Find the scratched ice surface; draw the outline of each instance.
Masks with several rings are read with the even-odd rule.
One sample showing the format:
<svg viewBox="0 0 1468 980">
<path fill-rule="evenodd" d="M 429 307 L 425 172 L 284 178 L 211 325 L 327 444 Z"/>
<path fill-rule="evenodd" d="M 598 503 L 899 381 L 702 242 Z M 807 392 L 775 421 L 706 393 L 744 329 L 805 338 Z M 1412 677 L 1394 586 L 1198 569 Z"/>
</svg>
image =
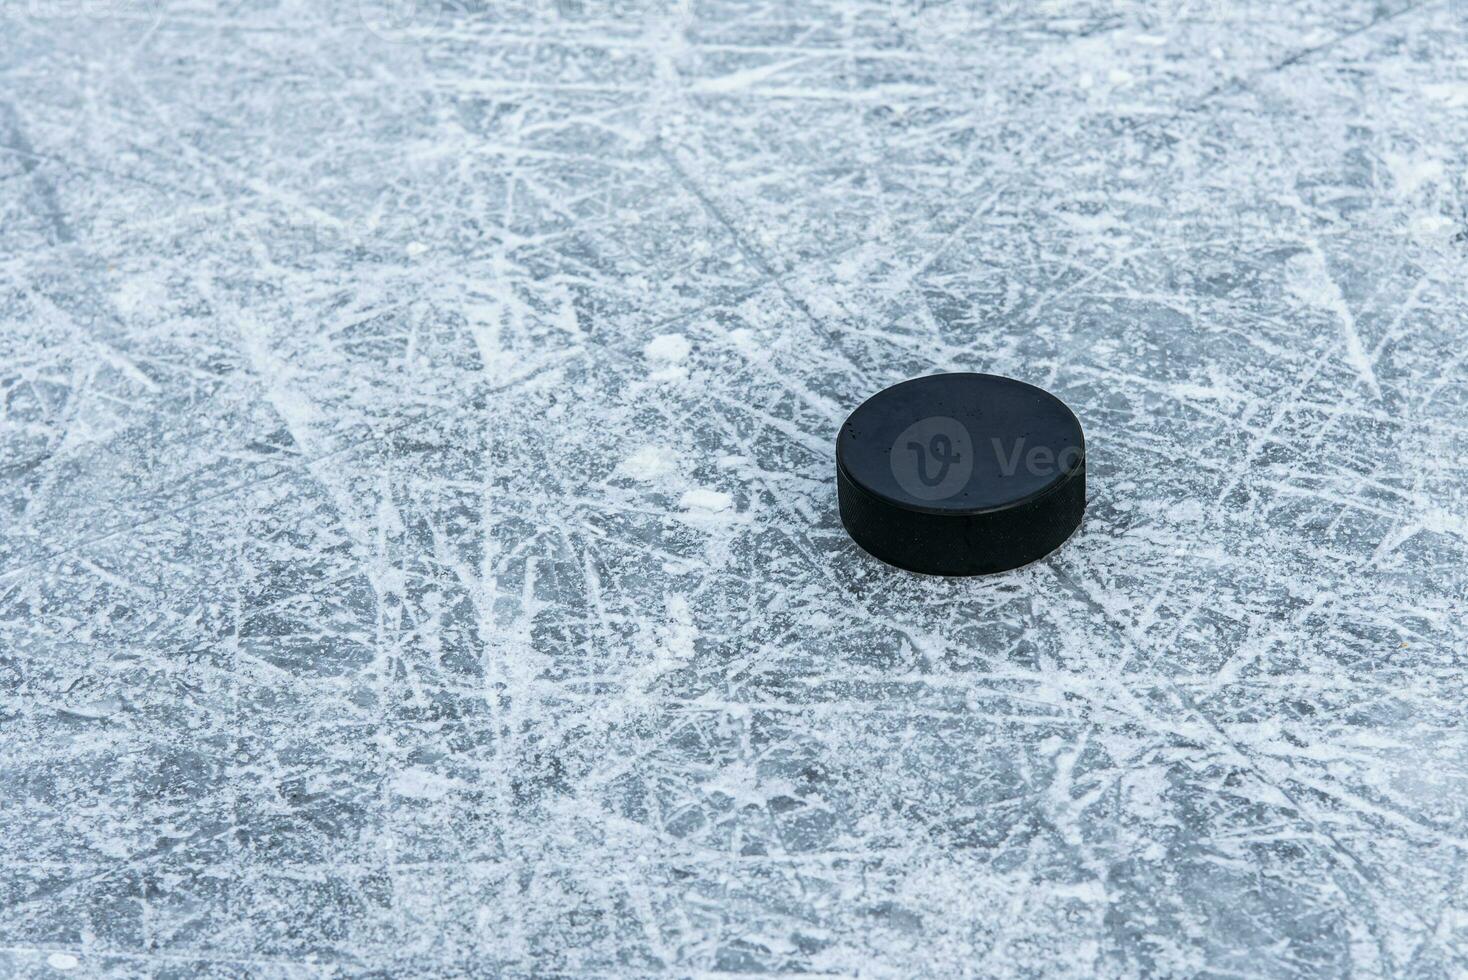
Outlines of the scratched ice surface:
<svg viewBox="0 0 1468 980">
<path fill-rule="evenodd" d="M 1463 976 L 1468 960 L 1468 9 L 1461 1 L 844 3 L 178 3 L 0 0 L 0 972 L 25 975 L 612 974 Z M 831 447 L 843 414 L 887 383 L 952 368 L 1008 374 L 1050 387 L 1077 409 L 1091 444 L 1089 515 L 1080 533 L 1048 560 L 997 578 L 946 582 L 890 570 L 855 549 L 835 518 Z"/>
</svg>

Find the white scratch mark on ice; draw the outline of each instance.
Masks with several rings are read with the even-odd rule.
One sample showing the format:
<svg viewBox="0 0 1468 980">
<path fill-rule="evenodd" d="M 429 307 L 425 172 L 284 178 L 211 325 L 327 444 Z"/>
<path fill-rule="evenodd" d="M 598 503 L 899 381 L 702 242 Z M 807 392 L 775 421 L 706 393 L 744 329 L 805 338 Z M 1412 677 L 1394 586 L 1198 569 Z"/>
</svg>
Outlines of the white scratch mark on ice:
<svg viewBox="0 0 1468 980">
<path fill-rule="evenodd" d="M 1295 256 L 1290 262 L 1295 275 L 1291 287 L 1297 297 L 1332 314 L 1338 326 L 1344 343 L 1347 361 L 1357 373 L 1374 396 L 1380 398 L 1381 392 L 1372 362 L 1360 337 L 1355 317 L 1346 301 L 1338 283 L 1330 274 L 1325 258 L 1318 244 L 1312 241 L 1310 251 Z"/>
<path fill-rule="evenodd" d="M 731 508 L 733 503 L 732 497 L 727 493 L 704 488 L 699 488 L 685 491 L 680 498 L 680 505 L 689 510 L 698 510 L 716 513 L 725 511 Z"/>
</svg>

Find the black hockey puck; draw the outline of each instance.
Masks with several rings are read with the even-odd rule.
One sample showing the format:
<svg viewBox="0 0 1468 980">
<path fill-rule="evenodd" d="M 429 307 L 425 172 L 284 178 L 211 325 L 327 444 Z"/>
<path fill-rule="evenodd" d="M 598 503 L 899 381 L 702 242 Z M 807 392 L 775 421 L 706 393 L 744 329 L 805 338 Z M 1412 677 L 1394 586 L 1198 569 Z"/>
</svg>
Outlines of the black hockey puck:
<svg viewBox="0 0 1468 980">
<path fill-rule="evenodd" d="M 877 393 L 855 410 L 841 427 L 836 446 L 838 500 L 842 523 L 858 546 L 885 562 L 910 571 L 940 575 L 974 575 L 1007 571 L 1041 558 L 1062 544 L 1080 524 L 1085 508 L 1085 444 L 1079 420 L 1065 404 L 1045 390 L 1017 380 L 983 374 L 953 373 L 908 380 Z"/>
</svg>

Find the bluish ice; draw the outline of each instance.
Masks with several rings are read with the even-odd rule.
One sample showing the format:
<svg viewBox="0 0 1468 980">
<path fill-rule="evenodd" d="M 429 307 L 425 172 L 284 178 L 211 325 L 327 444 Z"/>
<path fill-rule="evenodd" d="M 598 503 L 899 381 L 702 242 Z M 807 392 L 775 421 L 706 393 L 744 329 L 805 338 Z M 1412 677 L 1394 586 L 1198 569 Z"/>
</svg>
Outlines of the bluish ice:
<svg viewBox="0 0 1468 980">
<path fill-rule="evenodd" d="M 1452 977 L 1468 972 L 1468 14 L 1460 0 L 809 2 L 0 0 L 0 973 L 33 976 L 630 975 Z M 894 571 L 856 549 L 835 516 L 833 437 L 846 412 L 883 386 L 943 369 L 1012 375 L 1064 397 L 1087 429 L 1090 507 L 1080 532 L 1046 560 L 999 577 L 950 581 Z"/>
</svg>

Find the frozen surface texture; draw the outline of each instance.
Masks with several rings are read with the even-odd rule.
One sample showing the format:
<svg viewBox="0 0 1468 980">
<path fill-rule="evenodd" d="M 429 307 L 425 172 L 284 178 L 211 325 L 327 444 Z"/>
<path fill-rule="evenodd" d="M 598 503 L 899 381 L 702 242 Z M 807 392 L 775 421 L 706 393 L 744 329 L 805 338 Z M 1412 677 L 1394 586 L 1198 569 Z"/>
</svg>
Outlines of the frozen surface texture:
<svg viewBox="0 0 1468 980">
<path fill-rule="evenodd" d="M 143 0 L 7 0 L 0 16 L 0 972 L 168 975 L 793 973 L 877 976 L 1461 976 L 1468 968 L 1468 370 L 1468 3 L 1375 2 L 688 2 L 150 4 Z M 882 567 L 852 546 L 835 517 L 832 441 L 844 413 L 885 384 L 935 370 L 981 370 L 1034 381 L 1062 395 L 1087 425 L 1092 503 L 1083 530 L 1048 560 L 989 580 L 929 580 Z"/>
</svg>

